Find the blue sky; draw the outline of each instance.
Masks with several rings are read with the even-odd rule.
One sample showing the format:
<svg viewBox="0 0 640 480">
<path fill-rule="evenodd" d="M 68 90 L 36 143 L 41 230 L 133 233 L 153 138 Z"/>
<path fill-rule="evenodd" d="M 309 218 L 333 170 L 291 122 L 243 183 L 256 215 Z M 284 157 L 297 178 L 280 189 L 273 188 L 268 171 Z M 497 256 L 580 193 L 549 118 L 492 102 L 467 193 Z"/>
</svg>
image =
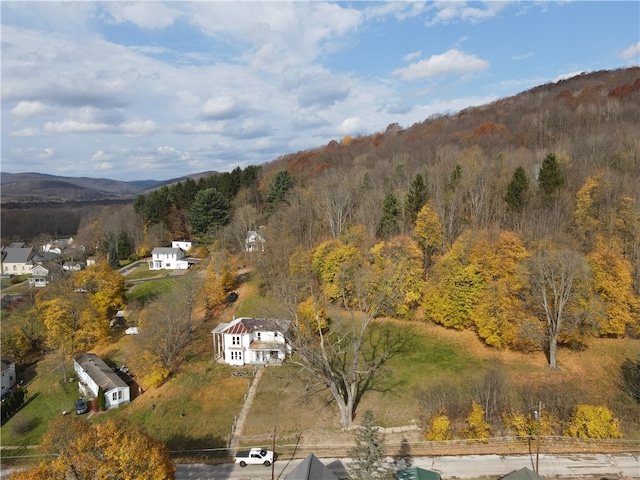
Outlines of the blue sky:
<svg viewBox="0 0 640 480">
<path fill-rule="evenodd" d="M 2 171 L 16 173 L 29 171 L 67 176 L 136 180 L 164 180 L 202 171 L 225 171 L 271 161 L 281 155 L 322 146 L 333 140 L 383 131 L 391 122 L 406 127 L 438 114 L 452 113 L 473 105 L 480 105 L 582 72 L 640 65 L 640 1 L 405 2 L 237 1 L 47 2 L 1 1 L 2 80 Z"/>
</svg>

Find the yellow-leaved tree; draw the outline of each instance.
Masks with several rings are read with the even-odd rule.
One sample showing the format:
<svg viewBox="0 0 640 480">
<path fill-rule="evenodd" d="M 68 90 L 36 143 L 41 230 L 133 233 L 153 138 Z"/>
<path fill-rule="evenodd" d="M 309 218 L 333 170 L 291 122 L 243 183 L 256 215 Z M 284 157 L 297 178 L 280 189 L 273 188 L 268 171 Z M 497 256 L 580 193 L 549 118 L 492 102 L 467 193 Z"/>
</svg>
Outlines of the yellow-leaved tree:
<svg viewBox="0 0 640 480">
<path fill-rule="evenodd" d="M 75 289 L 88 294 L 92 303 L 100 315 L 100 320 L 110 321 L 118 311 L 124 308 L 126 301 L 125 283 L 124 278 L 119 272 L 112 270 L 107 261 L 101 261 L 75 274 L 71 278 Z"/>
<path fill-rule="evenodd" d="M 592 273 L 594 290 L 603 306 L 603 312 L 595 312 L 598 323 L 600 335 L 609 336 L 621 336 L 625 334 L 627 327 L 632 327 L 640 331 L 640 303 L 633 290 L 633 268 L 630 262 L 624 259 L 622 255 L 603 246 L 600 245 L 588 255 L 588 260 Z"/>
<path fill-rule="evenodd" d="M 452 439 L 451 424 L 447 415 L 442 414 L 433 416 L 430 421 L 426 432 L 424 438 L 429 441 L 443 441 Z"/>
<path fill-rule="evenodd" d="M 477 273 L 475 265 L 470 263 L 468 254 L 473 234 L 469 231 L 459 236 L 450 249 L 444 256 L 440 257 L 434 266 L 434 276 L 426 283 L 424 299 L 424 308 L 426 318 L 447 327 L 462 329 L 470 327 L 473 323 L 471 315 L 476 306 L 484 287 L 484 279 Z"/>
<path fill-rule="evenodd" d="M 567 436 L 583 438 L 603 439 L 610 438 L 620 438 L 623 436 L 619 420 L 614 415 L 612 411 L 606 406 L 587 405 L 583 404 L 575 407 L 570 421 L 563 433 Z"/>
<path fill-rule="evenodd" d="M 481 440 L 479 441 L 486 440 L 490 435 L 490 426 L 485 420 L 485 412 L 481 405 L 474 400 L 472 403 L 472 408 L 470 413 L 466 419 L 467 426 L 464 430 L 464 435 L 466 439 Z"/>
<path fill-rule="evenodd" d="M 91 424 L 73 417 L 64 416 L 56 418 L 51 422 L 40 446 L 41 450 L 52 457 L 34 468 L 12 474 L 11 480 L 26 480 L 47 478 L 51 480 L 64 480 L 68 478 L 91 479 L 136 480 L 143 478 L 151 480 L 166 480 L 174 478 L 176 468 L 165 445 L 149 436 L 140 426 L 123 420 L 117 421 L 112 419 L 100 424 Z"/>
<path fill-rule="evenodd" d="M 397 299 L 394 304 L 389 304 L 385 314 L 391 315 L 406 316 L 419 302 L 422 296 L 424 286 L 422 281 L 423 263 L 423 254 L 414 241 L 409 236 L 398 236 L 389 240 L 378 243 L 371 250 L 373 258 L 373 270 L 385 280 L 379 286 L 383 289 L 399 289 L 403 295 L 395 295 L 391 292 L 384 292 L 384 297 Z"/>
<path fill-rule="evenodd" d="M 444 249 L 443 228 L 442 220 L 431 203 L 426 203 L 419 211 L 416 218 L 416 225 L 414 229 L 413 234 L 422 250 L 424 255 L 425 269 L 430 267 L 435 256 L 443 252 Z"/>
<path fill-rule="evenodd" d="M 478 334 L 488 345 L 499 348 L 511 347 L 522 341 L 518 339 L 519 322 L 524 322 L 528 316 L 524 309 L 521 300 L 525 285 L 521 272 L 522 264 L 529 255 L 522 241 L 516 233 L 509 231 L 481 231 L 475 233 L 475 240 L 469 251 L 469 260 L 475 267 L 476 272 L 483 278 L 483 288 L 476 306 L 470 313 Z"/>
</svg>

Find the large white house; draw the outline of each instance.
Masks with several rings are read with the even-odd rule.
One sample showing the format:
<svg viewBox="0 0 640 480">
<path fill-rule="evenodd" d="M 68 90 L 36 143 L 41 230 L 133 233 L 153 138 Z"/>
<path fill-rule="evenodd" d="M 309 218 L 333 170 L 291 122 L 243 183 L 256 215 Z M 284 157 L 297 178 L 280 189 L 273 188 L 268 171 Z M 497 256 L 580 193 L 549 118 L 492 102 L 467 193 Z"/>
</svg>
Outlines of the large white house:
<svg viewBox="0 0 640 480">
<path fill-rule="evenodd" d="M 149 263 L 149 270 L 161 270 L 165 269 L 170 270 L 175 270 L 188 269 L 190 264 L 188 260 L 185 259 L 185 253 L 181 248 L 165 247 L 155 247 L 152 252 L 152 259 Z"/>
<path fill-rule="evenodd" d="M 230 323 L 220 323 L 212 332 L 215 358 L 228 364 L 238 366 L 249 365 L 261 365 L 278 364 L 285 360 L 287 356 L 291 354 L 291 347 L 285 338 L 290 326 L 290 321 L 264 318 L 254 318 L 242 317 L 234 320 Z"/>
<path fill-rule="evenodd" d="M 101 358 L 92 353 L 84 353 L 74 357 L 74 369 L 78 378 L 79 389 L 85 395 L 89 397 L 97 398 L 99 386 L 101 387 L 105 395 L 105 408 L 108 409 L 117 407 L 130 402 L 130 388 Z"/>
<path fill-rule="evenodd" d="M 182 270 L 190 268 L 195 262 L 186 258 L 186 252 L 192 248 L 192 242 L 188 241 L 172 241 L 172 247 L 155 247 L 152 252 L 152 258 L 149 264 L 149 270 L 161 270 L 165 269 L 170 270 Z"/>
</svg>

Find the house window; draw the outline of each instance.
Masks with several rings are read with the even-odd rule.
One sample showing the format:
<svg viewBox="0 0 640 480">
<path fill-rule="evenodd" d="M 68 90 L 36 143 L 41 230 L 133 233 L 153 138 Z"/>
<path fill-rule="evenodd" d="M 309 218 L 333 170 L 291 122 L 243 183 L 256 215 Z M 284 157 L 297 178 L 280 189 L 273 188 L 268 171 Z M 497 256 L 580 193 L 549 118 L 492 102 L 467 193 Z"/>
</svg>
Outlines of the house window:
<svg viewBox="0 0 640 480">
<path fill-rule="evenodd" d="M 257 332 L 257 340 L 260 341 L 261 339 L 261 332 Z"/>
<path fill-rule="evenodd" d="M 112 400 L 115 401 L 117 401 L 117 392 L 113 392 L 112 396 Z"/>
<path fill-rule="evenodd" d="M 238 346 L 241 344 L 241 340 L 240 336 L 234 336 L 236 335 L 232 336 L 232 345 L 237 346 Z"/>
<path fill-rule="evenodd" d="M 123 393 L 122 391 L 118 391 L 118 400 L 122 400 L 123 398 Z"/>
<path fill-rule="evenodd" d="M 240 361 L 242 360 L 242 352 L 240 351 L 232 351 L 231 354 L 231 360 L 235 360 Z"/>
</svg>

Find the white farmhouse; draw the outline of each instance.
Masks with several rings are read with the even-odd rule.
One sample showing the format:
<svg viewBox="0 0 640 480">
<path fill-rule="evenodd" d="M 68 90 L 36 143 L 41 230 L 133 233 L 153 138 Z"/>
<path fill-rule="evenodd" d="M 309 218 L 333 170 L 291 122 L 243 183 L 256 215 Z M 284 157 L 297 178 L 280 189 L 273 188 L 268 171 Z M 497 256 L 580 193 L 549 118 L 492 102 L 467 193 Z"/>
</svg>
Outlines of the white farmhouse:
<svg viewBox="0 0 640 480">
<path fill-rule="evenodd" d="M 152 252 L 152 258 L 149 264 L 149 270 L 161 270 L 165 269 L 170 270 L 177 270 L 188 269 L 190 265 L 189 261 L 185 259 L 185 253 L 181 248 L 167 247 L 155 247 Z"/>
<path fill-rule="evenodd" d="M 106 409 L 114 408 L 130 402 L 130 388 L 101 358 L 94 354 L 90 353 L 83 353 L 74 358 L 74 369 L 79 380 L 78 382 L 80 391 L 85 395 L 89 397 L 97 398 L 99 386 L 101 387 L 105 395 L 105 405 Z"/>
<path fill-rule="evenodd" d="M 214 352 L 216 359 L 228 364 L 238 366 L 249 365 L 265 365 L 282 363 L 291 352 L 291 347 L 285 338 L 290 326 L 290 321 L 264 318 L 253 318 L 241 317 L 229 323 L 220 323 L 212 332 L 213 336 Z"/>
</svg>

